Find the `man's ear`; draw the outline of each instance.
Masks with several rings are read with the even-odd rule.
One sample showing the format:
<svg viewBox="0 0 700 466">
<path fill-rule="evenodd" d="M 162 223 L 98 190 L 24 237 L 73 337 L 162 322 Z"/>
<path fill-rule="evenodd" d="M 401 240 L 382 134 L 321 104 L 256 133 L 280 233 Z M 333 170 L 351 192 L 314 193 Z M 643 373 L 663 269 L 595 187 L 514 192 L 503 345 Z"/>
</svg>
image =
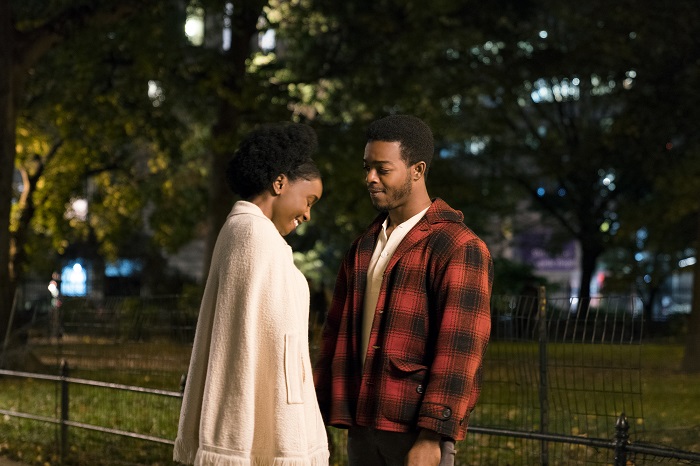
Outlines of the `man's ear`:
<svg viewBox="0 0 700 466">
<path fill-rule="evenodd" d="M 413 165 L 412 170 L 412 178 L 414 181 L 418 181 L 419 179 L 425 175 L 426 164 L 424 161 L 420 161 Z"/>
<path fill-rule="evenodd" d="M 277 177 L 273 182 L 273 186 L 272 186 L 274 195 L 280 195 L 284 187 L 288 184 L 288 180 L 286 176 L 287 175 L 281 174 L 277 176 Z"/>
</svg>

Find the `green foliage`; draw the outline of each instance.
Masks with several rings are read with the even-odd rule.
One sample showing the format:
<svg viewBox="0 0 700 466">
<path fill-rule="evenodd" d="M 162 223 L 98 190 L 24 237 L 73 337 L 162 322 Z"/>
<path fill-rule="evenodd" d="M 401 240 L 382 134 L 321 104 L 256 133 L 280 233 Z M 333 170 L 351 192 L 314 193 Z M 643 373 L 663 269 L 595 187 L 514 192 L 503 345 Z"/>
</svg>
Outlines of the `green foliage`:
<svg viewBox="0 0 700 466">
<path fill-rule="evenodd" d="M 317 158 L 324 175 L 324 197 L 314 209 L 314 219 L 303 234 L 288 238 L 295 250 L 307 255 L 311 280 L 329 287 L 349 242 L 376 216 L 364 188 L 361 161 L 366 123 L 387 113 L 408 112 L 422 116 L 434 129 L 439 154 L 428 177 L 429 191 L 465 213 L 465 223 L 489 242 L 497 242 L 532 226 L 519 214 L 537 211 L 557 235 L 577 238 L 584 254 L 584 286 L 600 255 L 613 248 L 623 249 L 621 270 L 633 265 L 628 252 L 637 251 L 635 231 L 647 227 L 650 239 L 642 247 L 671 258 L 693 250 L 694 230 L 687 227 L 698 211 L 698 90 L 698 9 L 692 0 L 682 0 L 666 6 L 649 1 L 562 3 L 549 0 L 484 2 L 447 0 L 426 4 L 414 1 L 354 1 L 244 2 L 228 16 L 221 0 L 200 0 L 209 25 L 232 21 L 232 49 L 220 48 L 220 30 L 209 28 L 204 47 L 190 45 L 182 33 L 186 9 L 167 0 L 153 2 L 127 18 L 112 22 L 94 19 L 93 12 L 110 13 L 116 5 L 133 8 L 132 2 L 45 1 L 11 2 L 17 29 L 26 32 L 47 23 L 62 33 L 61 40 L 32 67 L 19 100 L 17 165 L 30 177 L 37 176 L 32 196 L 36 208 L 25 247 L 34 270 L 43 271 L 72 244 L 88 242 L 108 259 L 130 252 L 134 230 L 145 232 L 146 251 L 175 251 L 195 235 L 216 231 L 232 200 L 220 177 L 220 167 L 242 136 L 259 122 L 289 119 L 311 123 L 319 133 L 320 149 Z M 269 53 L 250 46 L 268 28 L 276 30 L 278 49 Z M 89 199 L 89 218 L 66 217 L 66 206 L 82 196 Z M 20 205 L 15 206 L 11 230 L 17 232 L 22 221 Z M 630 284 L 642 270 L 632 267 L 624 278 Z M 667 271 L 660 262 L 655 272 L 661 278 Z"/>
<path fill-rule="evenodd" d="M 31 177 L 36 175 L 36 184 L 28 193 L 37 209 L 31 221 L 31 234 L 24 245 L 36 269 L 42 270 L 47 250 L 61 256 L 70 244 L 95 240 L 103 257 L 112 259 L 125 254 L 125 238 L 133 237 L 134 231 L 153 230 L 149 240 L 167 250 L 175 250 L 191 238 L 195 227 L 204 217 L 205 175 L 201 145 L 207 132 L 187 130 L 196 122 L 180 110 L 190 103 L 187 92 L 180 99 L 178 86 L 183 86 L 178 68 L 185 47 L 182 12 L 165 1 L 152 3 L 133 17 L 105 24 L 101 22 L 63 22 L 62 15 L 71 8 L 84 13 L 92 8 L 97 14 L 110 11 L 110 3 L 92 5 L 86 10 L 77 2 L 52 2 L 47 9 L 38 11 L 26 3 L 14 5 L 18 29 L 27 30 L 39 23 L 54 21 L 56 27 L 72 28 L 70 36 L 39 61 L 30 74 L 18 114 L 18 143 L 17 166 Z M 80 198 L 88 200 L 88 218 L 71 215 L 70 204 Z M 14 217 L 13 230 L 20 228 L 19 209 Z"/>
<path fill-rule="evenodd" d="M 573 5 L 549 1 L 529 2 L 500 2 L 487 6 L 473 2 L 442 1 L 426 6 L 414 2 L 318 1 L 299 4 L 307 13 L 295 16 L 293 8 L 276 18 L 279 35 L 287 41 L 284 79 L 308 82 L 296 96 L 298 106 L 318 112 L 316 120 L 344 129 L 351 125 L 364 126 L 367 121 L 387 113 L 408 112 L 424 117 L 434 127 L 439 149 L 448 155 L 437 162 L 430 180 L 431 191 L 462 208 L 477 232 L 488 231 L 490 216 L 509 214 L 524 207 L 540 211 L 548 222 L 556 221 L 558 230 L 580 241 L 584 258 L 581 282 L 584 294 L 597 258 L 617 241 L 616 235 L 632 221 L 646 199 L 665 198 L 650 180 L 671 168 L 661 149 L 673 134 L 677 160 L 689 160 L 696 134 L 686 124 L 696 120 L 680 116 L 679 108 L 686 108 L 688 116 L 697 113 L 697 64 L 689 58 L 699 51 L 695 35 L 681 33 L 692 25 L 698 11 L 690 1 L 677 2 L 669 11 L 652 2 L 585 3 Z M 667 117 L 657 125 L 657 105 Z M 700 196 L 683 195 L 683 206 Z M 677 73 L 667 74 L 669 59 Z M 656 17 L 653 26 L 646 18 Z"/>
<path fill-rule="evenodd" d="M 547 285 L 547 280 L 536 276 L 533 272 L 533 268 L 528 265 L 515 262 L 502 258 L 494 258 L 494 275 L 493 296 L 508 295 L 520 295 L 527 294 L 536 296 L 538 287 Z"/>
</svg>

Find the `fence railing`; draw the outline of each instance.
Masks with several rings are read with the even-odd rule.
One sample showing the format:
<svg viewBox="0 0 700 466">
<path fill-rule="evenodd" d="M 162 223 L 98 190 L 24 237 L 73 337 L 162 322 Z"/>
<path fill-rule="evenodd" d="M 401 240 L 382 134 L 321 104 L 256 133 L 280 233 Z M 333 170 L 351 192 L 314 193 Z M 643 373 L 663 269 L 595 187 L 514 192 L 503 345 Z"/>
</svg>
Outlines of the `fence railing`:
<svg viewBox="0 0 700 466">
<path fill-rule="evenodd" d="M 675 461 L 679 464 L 700 464 L 700 452 L 645 441 L 642 403 L 642 321 L 632 298 L 606 297 L 583 302 L 570 299 L 547 299 L 543 290 L 536 296 L 498 296 L 492 302 L 492 339 L 486 355 L 482 396 L 472 416 L 467 440 L 460 446 L 456 464 L 522 465 L 635 464 Z M 0 438 L 16 438 L 18 442 L 42 444 L 47 456 L 53 455 L 66 464 L 169 464 L 181 401 L 180 380 L 187 369 L 195 312 L 182 308 L 176 297 L 149 302 L 129 301 L 125 309 L 116 299 L 103 306 L 99 316 L 86 317 L 97 308 L 92 304 L 81 307 L 79 300 L 63 303 L 60 337 L 29 329 L 26 352 L 36 358 L 39 370 L 24 371 L 19 368 L 0 369 Z M 335 431 L 334 463 L 344 464 L 343 431 Z M 53 426 L 52 434 L 30 434 L 41 425 Z M 109 456 L 99 454 L 107 443 L 116 445 Z M 97 325 L 99 319 L 108 326 Z"/>
<path fill-rule="evenodd" d="M 162 390 L 75 378 L 70 377 L 68 364 L 64 361 L 61 365 L 61 374 L 57 376 L 16 371 L 0 370 L 0 375 L 33 379 L 38 379 L 56 382 L 61 386 L 59 396 L 60 402 L 60 417 L 56 418 L 0 409 L 0 414 L 56 424 L 60 426 L 59 442 L 61 446 L 60 453 L 62 460 L 68 450 L 68 427 L 74 427 L 155 442 L 173 445 L 173 440 L 152 435 L 148 435 L 81 422 L 72 421 L 70 417 L 70 385 L 77 385 L 106 388 L 111 390 L 115 390 L 176 398 L 182 398 L 181 392 Z"/>
</svg>

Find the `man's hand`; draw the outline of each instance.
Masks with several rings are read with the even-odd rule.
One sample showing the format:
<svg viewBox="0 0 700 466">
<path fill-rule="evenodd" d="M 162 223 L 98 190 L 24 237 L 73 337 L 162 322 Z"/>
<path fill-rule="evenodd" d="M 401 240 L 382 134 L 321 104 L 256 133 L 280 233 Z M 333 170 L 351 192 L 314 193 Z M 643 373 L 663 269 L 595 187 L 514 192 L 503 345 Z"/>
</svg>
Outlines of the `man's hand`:
<svg viewBox="0 0 700 466">
<path fill-rule="evenodd" d="M 441 455 L 440 442 L 441 438 L 439 434 L 430 430 L 422 429 L 415 443 L 407 455 L 405 463 L 406 466 L 439 466 Z"/>
</svg>

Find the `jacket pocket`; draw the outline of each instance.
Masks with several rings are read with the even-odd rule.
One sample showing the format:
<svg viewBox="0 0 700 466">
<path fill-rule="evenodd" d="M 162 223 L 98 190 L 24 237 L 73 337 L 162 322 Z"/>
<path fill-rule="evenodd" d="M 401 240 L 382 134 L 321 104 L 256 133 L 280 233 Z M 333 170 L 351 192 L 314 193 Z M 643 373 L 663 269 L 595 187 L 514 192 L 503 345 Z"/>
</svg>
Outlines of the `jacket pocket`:
<svg viewBox="0 0 700 466">
<path fill-rule="evenodd" d="M 299 404 L 303 403 L 303 382 L 305 369 L 303 364 L 301 346 L 302 342 L 299 333 L 285 334 L 284 362 L 287 399 L 287 404 Z"/>
<path fill-rule="evenodd" d="M 392 421 L 410 425 L 416 421 L 427 380 L 428 368 L 424 365 L 389 356 L 385 373 L 385 397 L 382 411 L 387 418 Z"/>
</svg>

